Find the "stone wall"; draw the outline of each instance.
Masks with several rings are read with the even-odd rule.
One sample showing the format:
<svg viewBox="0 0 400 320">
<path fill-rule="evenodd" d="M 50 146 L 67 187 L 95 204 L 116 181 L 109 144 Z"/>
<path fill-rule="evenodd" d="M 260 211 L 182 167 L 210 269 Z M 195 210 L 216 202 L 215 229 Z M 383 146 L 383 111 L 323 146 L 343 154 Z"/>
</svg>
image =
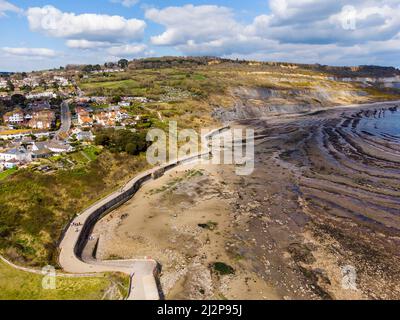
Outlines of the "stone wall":
<svg viewBox="0 0 400 320">
<path fill-rule="evenodd" d="M 160 167 L 160 168 L 150 170 L 143 174 L 140 178 L 135 178 L 138 180 L 134 180 L 133 184 L 129 189 L 118 195 L 117 195 L 107 203 L 93 211 L 83 226 L 78 240 L 75 246 L 74 250 L 77 257 L 81 258 L 84 249 L 88 238 L 89 238 L 95 225 L 100 219 L 132 198 L 141 187 L 145 183 L 150 180 L 159 178 L 161 173 L 164 173 L 182 164 L 201 158 L 210 156 L 210 152 L 206 152 L 186 157 Z M 229 128 L 228 126 L 211 131 L 205 138 L 209 139 L 225 130 Z"/>
</svg>

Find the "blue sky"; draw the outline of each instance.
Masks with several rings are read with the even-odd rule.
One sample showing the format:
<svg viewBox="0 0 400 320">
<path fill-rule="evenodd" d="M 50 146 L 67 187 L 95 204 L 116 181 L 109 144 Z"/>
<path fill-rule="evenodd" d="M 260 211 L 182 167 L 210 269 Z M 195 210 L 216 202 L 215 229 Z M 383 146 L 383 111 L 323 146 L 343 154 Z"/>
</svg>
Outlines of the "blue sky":
<svg viewBox="0 0 400 320">
<path fill-rule="evenodd" d="M 338 65 L 351 65 L 370 64 L 400 66 L 400 0 L 249 0 L 245 1 L 211 0 L 195 0 L 191 1 L 177 0 L 57 0 L 0 0 L 0 71 L 28 71 L 61 66 L 70 63 L 102 63 L 123 58 L 129 59 L 150 56 L 175 55 L 208 55 L 269 61 L 284 61 Z"/>
</svg>

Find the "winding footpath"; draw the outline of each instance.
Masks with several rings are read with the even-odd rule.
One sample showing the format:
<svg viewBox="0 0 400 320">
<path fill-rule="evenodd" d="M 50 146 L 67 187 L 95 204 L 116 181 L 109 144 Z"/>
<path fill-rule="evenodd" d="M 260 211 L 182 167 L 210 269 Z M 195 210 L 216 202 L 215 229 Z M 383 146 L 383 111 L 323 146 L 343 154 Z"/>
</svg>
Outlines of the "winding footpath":
<svg viewBox="0 0 400 320">
<path fill-rule="evenodd" d="M 229 127 L 225 127 L 214 130 L 205 136 L 206 146 L 204 146 L 208 151 L 178 159 L 170 163 L 156 167 L 137 176 L 126 184 L 123 188 L 111 194 L 88 208 L 73 220 L 66 231 L 60 244 L 59 264 L 65 272 L 72 273 L 80 273 L 121 272 L 130 275 L 131 279 L 129 295 L 127 300 L 160 300 L 160 295 L 157 283 L 157 277 L 158 263 L 153 259 L 111 260 L 101 261 L 96 259 L 92 256 L 89 258 L 82 255 L 87 242 L 90 241 L 91 232 L 97 221 L 119 206 L 133 197 L 143 184 L 154 179 L 157 179 L 166 172 L 180 165 L 199 160 L 202 158 L 210 155 L 207 141 L 212 137 L 221 133 Z"/>
</svg>

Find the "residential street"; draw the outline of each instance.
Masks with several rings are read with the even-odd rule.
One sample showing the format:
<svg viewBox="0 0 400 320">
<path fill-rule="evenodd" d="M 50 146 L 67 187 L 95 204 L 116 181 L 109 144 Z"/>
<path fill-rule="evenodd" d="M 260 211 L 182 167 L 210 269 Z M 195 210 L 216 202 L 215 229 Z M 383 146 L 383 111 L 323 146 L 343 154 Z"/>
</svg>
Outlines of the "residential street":
<svg viewBox="0 0 400 320">
<path fill-rule="evenodd" d="M 60 115 L 61 120 L 61 124 L 60 128 L 56 133 L 54 137 L 54 140 L 63 140 L 62 136 L 68 132 L 71 126 L 71 113 L 69 107 L 68 101 L 64 101 L 61 105 L 61 117 Z"/>
</svg>

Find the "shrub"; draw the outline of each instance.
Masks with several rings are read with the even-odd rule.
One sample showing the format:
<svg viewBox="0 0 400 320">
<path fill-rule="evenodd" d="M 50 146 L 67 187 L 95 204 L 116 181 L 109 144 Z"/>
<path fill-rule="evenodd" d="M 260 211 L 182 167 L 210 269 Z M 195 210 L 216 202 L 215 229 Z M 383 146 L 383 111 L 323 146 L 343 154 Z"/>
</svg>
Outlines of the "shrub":
<svg viewBox="0 0 400 320">
<path fill-rule="evenodd" d="M 230 266 L 222 262 L 216 262 L 212 264 L 212 269 L 216 272 L 221 275 L 225 275 L 234 274 L 235 272 L 235 270 Z"/>
</svg>

